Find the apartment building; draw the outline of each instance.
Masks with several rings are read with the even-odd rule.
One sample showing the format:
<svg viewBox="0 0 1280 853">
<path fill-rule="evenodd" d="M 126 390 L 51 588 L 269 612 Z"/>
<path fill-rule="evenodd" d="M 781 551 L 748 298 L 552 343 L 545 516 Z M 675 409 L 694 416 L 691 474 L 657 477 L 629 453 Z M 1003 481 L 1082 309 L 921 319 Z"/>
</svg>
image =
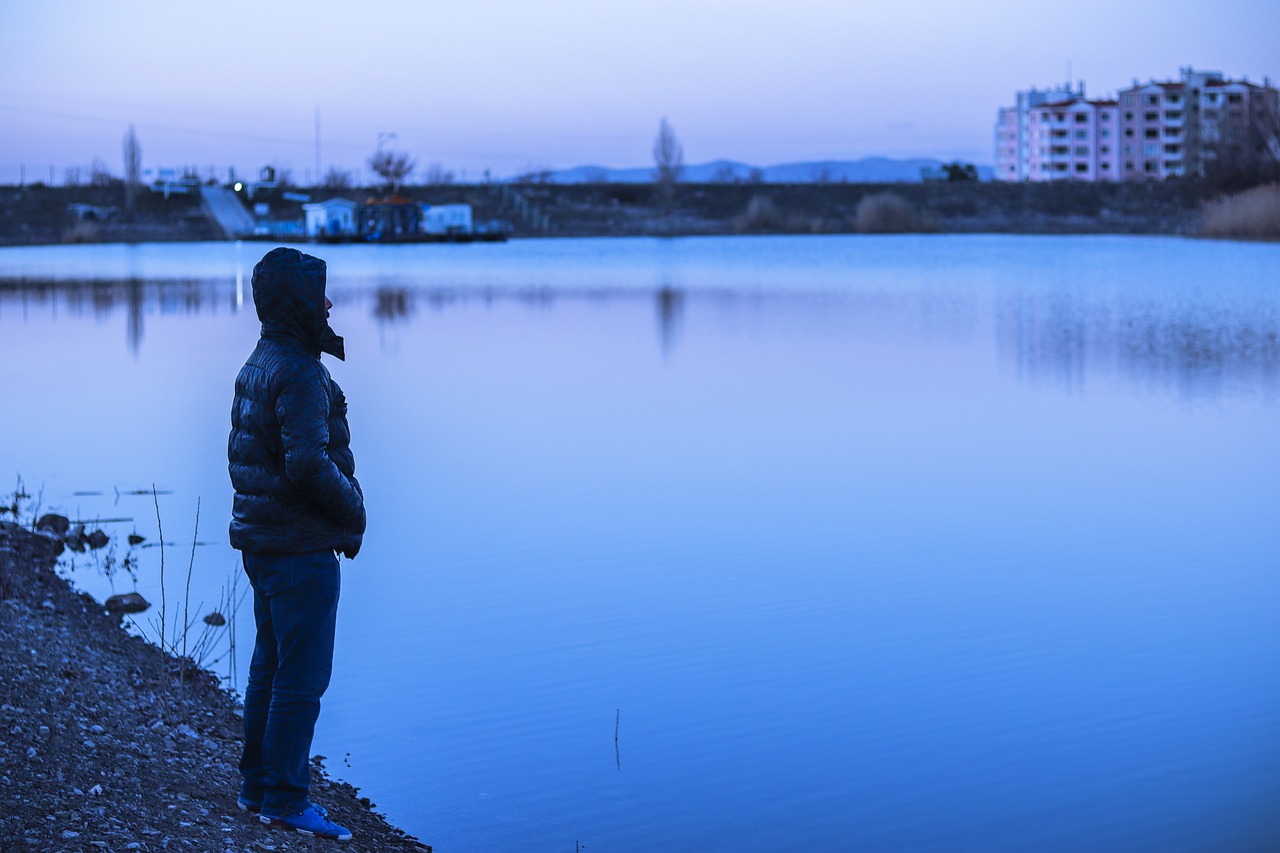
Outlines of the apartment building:
<svg viewBox="0 0 1280 853">
<path fill-rule="evenodd" d="M 1029 180 L 1032 159 L 1031 136 L 1031 112 L 1033 108 L 1050 103 L 1058 103 L 1084 98 L 1084 85 L 1082 81 L 1075 89 L 1069 84 L 1043 89 L 1033 88 L 1015 93 L 1015 106 L 1002 108 L 998 112 L 996 129 L 997 169 L 997 179 L 1015 181 Z"/>
<path fill-rule="evenodd" d="M 1280 93 L 1266 80 L 1260 85 L 1243 80 L 1228 80 L 1218 71 L 1199 71 L 1186 66 L 1177 81 L 1138 83 L 1120 91 L 1115 100 L 1088 100 L 1083 97 L 1083 84 L 1072 98 L 1034 102 L 1019 92 L 1016 106 L 999 109 L 996 126 L 997 179 L 1019 181 L 1081 180 L 1086 181 L 1147 180 L 1206 174 L 1218 161 L 1240 167 L 1268 160 L 1280 163 L 1280 121 Z"/>
<path fill-rule="evenodd" d="M 1073 99 L 1068 101 L 1044 104 L 1030 110 L 1030 162 L 1027 180 L 1038 182 L 1067 180 L 1088 181 L 1116 181 L 1119 171 L 1116 156 L 1116 139 L 1118 130 L 1117 105 L 1116 101 Z"/>
</svg>

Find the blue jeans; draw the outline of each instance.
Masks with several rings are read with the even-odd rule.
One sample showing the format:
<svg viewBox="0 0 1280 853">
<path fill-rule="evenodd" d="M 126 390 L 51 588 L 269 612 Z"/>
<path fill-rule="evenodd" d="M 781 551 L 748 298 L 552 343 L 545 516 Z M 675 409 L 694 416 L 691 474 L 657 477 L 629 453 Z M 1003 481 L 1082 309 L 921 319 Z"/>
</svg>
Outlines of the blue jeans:
<svg viewBox="0 0 1280 853">
<path fill-rule="evenodd" d="M 265 555 L 242 553 L 244 567 L 253 588 L 257 635 L 245 692 L 243 756 L 240 763 L 242 800 L 261 804 L 263 815 L 272 817 L 295 813 L 308 807 L 310 748 L 322 697 L 330 681 L 341 573 L 335 552 L 322 552 L 292 555 Z"/>
</svg>

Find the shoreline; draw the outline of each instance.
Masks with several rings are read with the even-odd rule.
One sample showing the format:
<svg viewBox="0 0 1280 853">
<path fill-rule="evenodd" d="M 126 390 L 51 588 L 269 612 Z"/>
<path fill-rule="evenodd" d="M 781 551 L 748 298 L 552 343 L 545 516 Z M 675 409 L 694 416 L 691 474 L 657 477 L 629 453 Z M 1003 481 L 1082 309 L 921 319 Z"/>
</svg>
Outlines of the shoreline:
<svg viewBox="0 0 1280 853">
<path fill-rule="evenodd" d="M 180 661 L 144 640 L 125 631 L 119 618 L 55 571 L 63 541 L 8 521 L 0 522 L 0 849 L 65 852 L 69 851 L 189 849 L 229 853 L 269 851 L 431 851 L 430 847 L 389 824 L 357 787 L 329 778 L 318 756 L 312 759 L 312 788 L 316 800 L 355 835 L 352 841 L 340 845 L 266 827 L 237 807 L 238 761 L 242 743 L 240 701 L 209 671 L 186 668 L 187 678 L 179 684 Z"/>
<path fill-rule="evenodd" d="M 1044 183 L 960 182 L 852 184 L 679 183 L 667 195 L 651 184 L 452 184 L 402 187 L 400 196 L 417 204 L 468 204 L 476 222 L 506 222 L 513 238 L 881 233 L 1104 234 L 1196 235 L 1202 230 L 1208 190 L 1194 182 Z M 161 199 L 148 191 L 127 215 L 121 205 L 123 187 L 29 187 L 0 187 L 0 245 L 62 245 L 83 243 L 223 241 L 226 235 L 196 194 Z M 265 227 L 302 222 L 302 199 L 347 198 L 354 201 L 378 194 L 377 188 L 311 189 L 270 192 L 254 199 L 264 210 L 259 223 Z M 96 204 L 107 219 L 87 221 L 72 212 Z M 285 243 L 298 237 L 263 233 L 263 238 Z"/>
</svg>

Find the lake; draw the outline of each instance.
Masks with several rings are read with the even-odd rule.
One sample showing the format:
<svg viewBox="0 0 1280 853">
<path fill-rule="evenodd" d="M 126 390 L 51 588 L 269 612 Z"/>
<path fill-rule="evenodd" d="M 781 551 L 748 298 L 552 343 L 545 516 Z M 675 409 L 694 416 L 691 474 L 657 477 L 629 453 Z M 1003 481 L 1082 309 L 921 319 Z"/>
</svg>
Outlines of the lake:
<svg viewBox="0 0 1280 853">
<path fill-rule="evenodd" d="M 1280 246 L 1161 238 L 907 235 L 511 241 L 508 245 L 319 246 L 349 361 L 325 360 L 349 398 L 354 451 L 370 514 L 365 550 L 344 568 L 334 677 L 313 748 L 402 827 L 443 851 L 816 850 L 1259 850 L 1280 848 L 1280 523 Z M 0 471 L 51 507 L 82 518 L 130 518 L 107 529 L 165 538 L 168 612 L 180 603 L 190 561 L 192 616 L 212 608 L 239 567 L 225 537 L 231 498 L 224 458 L 233 380 L 258 335 L 248 278 L 266 243 L 0 248 L 3 432 Z M 74 580 L 97 596 L 134 588 L 124 572 L 105 578 L 102 555 L 75 555 Z M 239 611 L 236 664 L 219 650 L 215 665 L 241 686 L 252 642 L 251 606 Z M 159 603 L 160 548 L 138 547 L 138 590 Z"/>
</svg>

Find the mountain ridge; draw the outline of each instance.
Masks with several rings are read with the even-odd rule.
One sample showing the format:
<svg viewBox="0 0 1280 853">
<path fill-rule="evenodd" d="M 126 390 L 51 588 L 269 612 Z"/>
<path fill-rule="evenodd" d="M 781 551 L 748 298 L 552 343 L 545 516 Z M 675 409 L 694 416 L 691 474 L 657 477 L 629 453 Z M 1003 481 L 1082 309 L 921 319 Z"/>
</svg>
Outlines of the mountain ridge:
<svg viewBox="0 0 1280 853">
<path fill-rule="evenodd" d="M 681 181 L 692 183 L 841 183 L 916 183 L 922 181 L 925 170 L 936 173 L 946 161 L 930 158 L 910 158 L 868 157 L 855 160 L 830 160 L 787 163 L 758 167 L 732 160 L 720 159 L 701 164 L 687 165 L 681 171 Z M 617 169 L 588 164 L 565 169 L 536 172 L 537 180 L 560 184 L 597 183 L 647 183 L 653 180 L 653 168 L 643 167 Z M 992 166 L 978 165 L 979 180 L 992 180 Z M 513 180 L 529 179 L 528 175 Z"/>
</svg>

